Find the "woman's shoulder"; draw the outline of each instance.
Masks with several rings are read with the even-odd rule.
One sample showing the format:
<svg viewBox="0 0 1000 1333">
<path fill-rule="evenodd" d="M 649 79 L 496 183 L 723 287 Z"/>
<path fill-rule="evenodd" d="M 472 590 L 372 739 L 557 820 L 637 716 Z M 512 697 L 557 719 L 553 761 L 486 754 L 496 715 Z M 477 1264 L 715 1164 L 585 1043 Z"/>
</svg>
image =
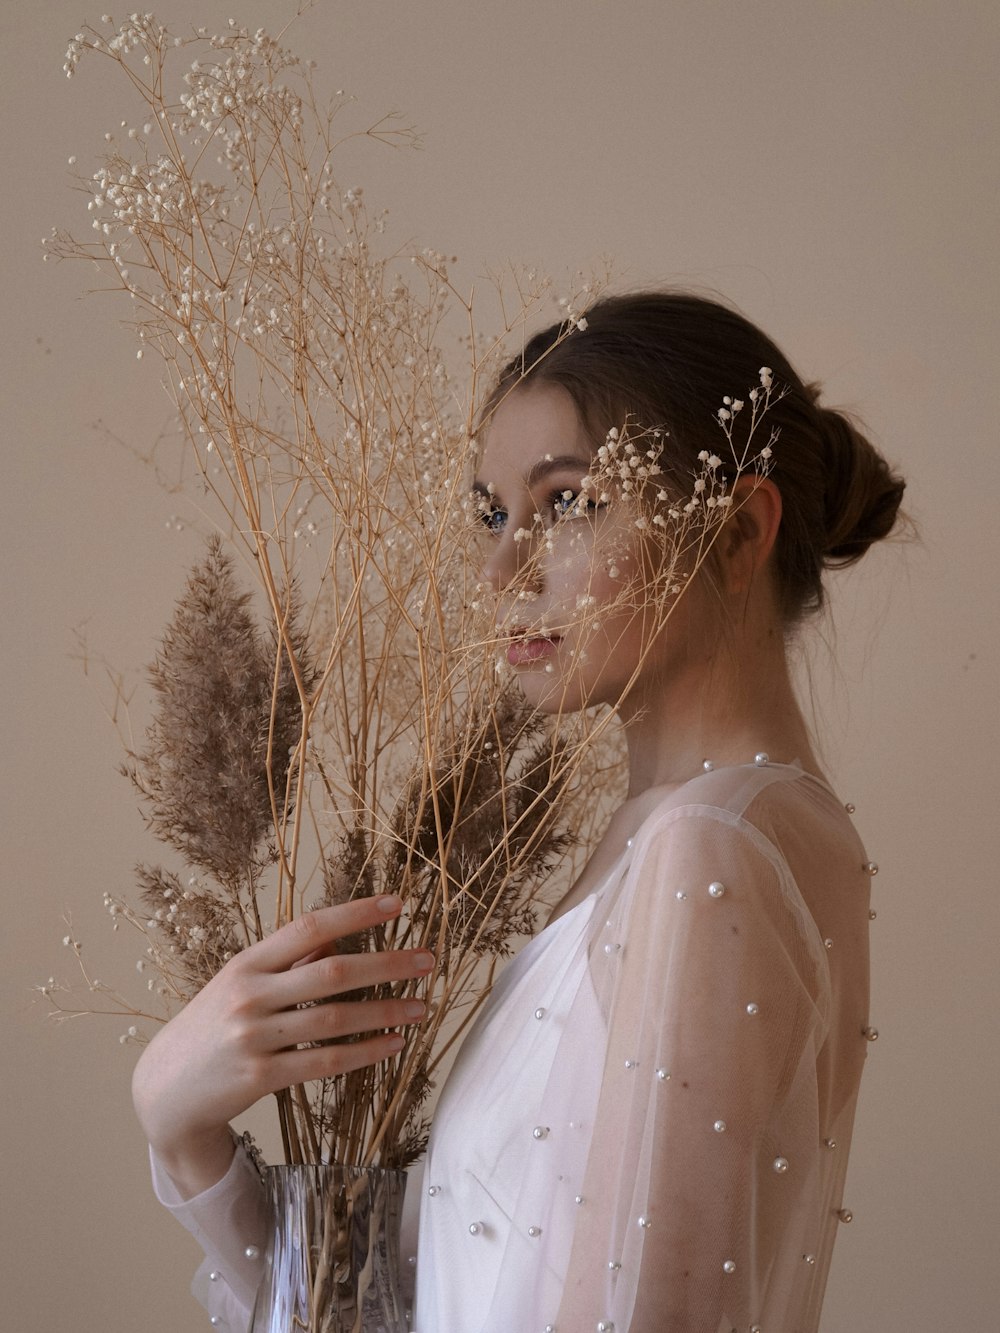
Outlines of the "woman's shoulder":
<svg viewBox="0 0 1000 1333">
<path fill-rule="evenodd" d="M 654 789 L 649 793 L 637 833 L 650 834 L 675 822 L 679 810 L 692 817 L 700 817 L 725 825 L 757 828 L 767 836 L 789 821 L 825 823 L 839 830 L 851 828 L 847 811 L 825 779 L 795 763 L 772 763 L 764 756 L 750 763 L 707 768 L 688 781 L 668 788 Z"/>
<path fill-rule="evenodd" d="M 791 911 L 809 935 L 815 935 L 814 921 L 842 931 L 846 917 L 853 928 L 866 923 L 871 865 L 846 808 L 825 780 L 797 765 L 760 762 L 708 770 L 656 800 L 632 839 L 630 867 L 636 893 L 658 892 L 657 882 L 665 874 L 683 874 L 694 882 L 741 882 L 743 899 L 759 908 L 770 906 Z"/>
</svg>

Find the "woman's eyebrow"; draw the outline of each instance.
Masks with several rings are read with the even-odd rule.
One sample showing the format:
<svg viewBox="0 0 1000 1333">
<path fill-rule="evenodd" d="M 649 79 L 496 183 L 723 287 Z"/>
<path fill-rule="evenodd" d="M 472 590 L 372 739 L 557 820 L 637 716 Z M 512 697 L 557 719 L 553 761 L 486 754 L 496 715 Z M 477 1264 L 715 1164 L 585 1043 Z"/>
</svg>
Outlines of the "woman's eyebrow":
<svg viewBox="0 0 1000 1333">
<path fill-rule="evenodd" d="M 587 457 L 582 457 L 578 454 L 564 454 L 555 456 L 547 456 L 532 465 L 525 477 L 525 483 L 530 488 L 550 473 L 571 468 L 583 469 L 582 475 L 589 470 L 591 459 Z"/>
<path fill-rule="evenodd" d="M 530 489 L 552 472 L 571 468 L 582 469 L 581 476 L 589 470 L 591 459 L 577 454 L 563 454 L 555 456 L 546 456 L 532 465 L 525 476 L 525 485 Z M 496 492 L 478 479 L 472 482 L 472 490 L 476 493 L 493 498 Z"/>
</svg>

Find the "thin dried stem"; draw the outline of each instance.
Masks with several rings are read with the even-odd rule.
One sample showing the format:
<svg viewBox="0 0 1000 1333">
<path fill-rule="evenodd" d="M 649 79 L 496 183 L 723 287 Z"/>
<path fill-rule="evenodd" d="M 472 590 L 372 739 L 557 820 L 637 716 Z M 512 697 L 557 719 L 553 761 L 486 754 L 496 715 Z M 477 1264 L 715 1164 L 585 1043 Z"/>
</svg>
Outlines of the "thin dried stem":
<svg viewBox="0 0 1000 1333">
<path fill-rule="evenodd" d="M 433 1078 L 488 996 L 497 967 L 569 885 L 614 796 L 619 753 L 614 709 L 541 718 L 523 708 L 502 657 L 491 596 L 474 581 L 484 539 L 482 501 L 469 494 L 473 439 L 485 391 L 549 295 L 549 281 L 513 268 L 485 284 L 501 326 L 487 338 L 479 333 L 481 290 L 461 291 L 441 253 L 398 253 L 386 239 L 386 216 L 337 180 L 337 161 L 345 143 L 413 145 L 414 132 L 388 119 L 352 129 L 347 101 L 323 110 L 309 69 L 269 34 L 239 29 L 174 41 L 155 18 L 138 15 L 109 30 L 87 29 L 70 44 L 67 72 L 84 56 L 103 59 L 138 101 L 136 117 L 111 142 L 86 187 L 94 234 L 87 242 L 54 232 L 48 253 L 91 262 L 129 302 L 140 349 L 163 358 L 197 485 L 257 582 L 253 597 L 240 588 L 232 560 L 217 537 L 188 582 L 151 672 L 156 704 L 143 746 L 128 738 L 126 770 L 143 797 L 148 823 L 184 868 L 140 872 L 146 916 L 120 901 L 115 909 L 144 935 L 156 993 L 167 1011 L 203 985 L 231 954 L 312 905 L 338 902 L 386 891 L 402 895 L 405 912 L 391 927 L 342 947 L 431 946 L 438 962 L 427 981 L 379 988 L 386 995 L 422 994 L 430 1014 L 394 1058 L 374 1068 L 276 1096 L 286 1159 L 405 1166 L 423 1148 Z M 769 450 L 753 443 L 767 405 L 768 384 L 741 432 L 733 411 L 723 424 L 726 459 L 707 457 L 685 493 L 660 484 L 660 432 L 633 422 L 609 423 L 580 500 L 605 497 L 630 516 L 655 576 L 641 587 L 623 578 L 620 599 L 656 635 L 729 514 L 737 476 L 765 470 Z M 556 542 L 571 541 L 576 513 L 538 515 L 524 573 Z M 599 283 L 565 302 L 565 337 L 579 336 L 578 303 L 592 300 Z M 583 641 L 596 612 L 578 608 Z M 186 67 L 171 101 L 176 65 Z"/>
</svg>

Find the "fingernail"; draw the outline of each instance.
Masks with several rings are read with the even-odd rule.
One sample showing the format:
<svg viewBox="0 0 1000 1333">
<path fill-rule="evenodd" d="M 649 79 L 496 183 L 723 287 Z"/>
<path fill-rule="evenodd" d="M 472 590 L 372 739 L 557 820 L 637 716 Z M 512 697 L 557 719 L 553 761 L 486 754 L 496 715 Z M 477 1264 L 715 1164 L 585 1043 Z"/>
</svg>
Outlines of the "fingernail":
<svg viewBox="0 0 1000 1333">
<path fill-rule="evenodd" d="M 423 1017 L 426 1010 L 426 1006 L 423 1002 L 414 1000 L 406 1002 L 404 1006 L 404 1014 L 409 1019 L 417 1019 Z"/>
<path fill-rule="evenodd" d="M 404 1044 L 404 1038 L 400 1035 L 396 1034 L 387 1038 L 386 1043 L 386 1050 L 393 1052 L 401 1050 Z"/>
<path fill-rule="evenodd" d="M 434 955 L 428 952 L 419 952 L 414 957 L 414 964 L 417 969 L 423 971 L 433 968 L 435 961 Z"/>
<path fill-rule="evenodd" d="M 387 895 L 377 899 L 377 905 L 380 911 L 385 915 L 391 915 L 401 908 L 401 899 L 396 895 Z"/>
</svg>

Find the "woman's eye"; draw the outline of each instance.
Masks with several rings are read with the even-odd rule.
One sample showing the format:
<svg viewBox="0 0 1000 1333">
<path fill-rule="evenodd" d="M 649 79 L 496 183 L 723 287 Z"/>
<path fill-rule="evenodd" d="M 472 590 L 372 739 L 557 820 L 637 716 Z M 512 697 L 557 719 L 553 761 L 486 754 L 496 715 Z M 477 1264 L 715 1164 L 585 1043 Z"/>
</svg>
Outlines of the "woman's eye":
<svg viewBox="0 0 1000 1333">
<path fill-rule="evenodd" d="M 507 514 L 504 509 L 497 507 L 490 507 L 482 506 L 480 514 L 480 519 L 487 531 L 493 534 L 498 534 L 502 532 L 507 520 Z"/>
<path fill-rule="evenodd" d="M 593 514 L 601 506 L 587 495 L 587 493 L 567 489 L 552 494 L 552 506 L 556 517 L 581 517 Z"/>
</svg>

